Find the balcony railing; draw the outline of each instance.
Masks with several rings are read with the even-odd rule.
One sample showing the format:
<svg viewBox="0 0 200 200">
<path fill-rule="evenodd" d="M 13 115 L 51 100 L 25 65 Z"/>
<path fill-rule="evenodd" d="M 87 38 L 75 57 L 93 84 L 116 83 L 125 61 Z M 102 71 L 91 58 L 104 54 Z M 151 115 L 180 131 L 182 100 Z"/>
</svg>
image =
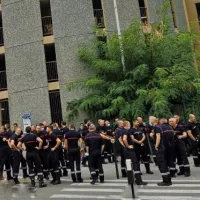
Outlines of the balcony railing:
<svg viewBox="0 0 200 200">
<path fill-rule="evenodd" d="M 103 10 L 101 9 L 94 9 L 94 15 L 96 24 L 98 28 L 105 28 L 104 18 L 103 14 Z"/>
<path fill-rule="evenodd" d="M 145 23 L 147 22 L 147 8 L 145 7 L 140 7 L 140 11 L 141 17 L 142 22 Z"/>
<path fill-rule="evenodd" d="M 0 91 L 5 90 L 7 90 L 7 82 L 6 75 L 6 71 L 0 71 Z"/>
<path fill-rule="evenodd" d="M 57 62 L 55 61 L 50 61 L 52 62 L 48 62 L 46 63 L 47 73 L 48 82 L 51 82 L 58 81 L 58 77 L 57 66 Z"/>
<path fill-rule="evenodd" d="M 0 27 L 0 46 L 3 46 L 4 44 L 3 33 L 3 29 L 4 28 Z"/>
<path fill-rule="evenodd" d="M 42 17 L 42 23 L 43 31 L 43 35 L 46 36 L 53 35 L 53 31 L 52 18 L 51 16 L 45 16 L 47 17 Z"/>
</svg>

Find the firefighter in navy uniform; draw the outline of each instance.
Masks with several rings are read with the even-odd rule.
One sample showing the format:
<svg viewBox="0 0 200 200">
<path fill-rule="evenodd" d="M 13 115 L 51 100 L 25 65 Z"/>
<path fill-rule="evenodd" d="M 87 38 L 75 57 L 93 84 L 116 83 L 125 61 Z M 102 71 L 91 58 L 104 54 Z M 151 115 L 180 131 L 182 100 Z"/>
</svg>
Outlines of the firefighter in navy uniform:
<svg viewBox="0 0 200 200">
<path fill-rule="evenodd" d="M 125 158 L 124 149 L 124 145 L 122 139 L 124 132 L 123 122 L 124 121 L 120 120 L 118 122 L 118 128 L 116 128 L 115 133 L 116 141 L 116 145 L 119 151 L 119 152 L 121 159 L 121 169 L 122 177 L 127 177 L 126 168 Z"/>
<path fill-rule="evenodd" d="M 27 164 L 25 159 L 22 154 L 22 152 L 20 152 L 21 154 L 20 162 L 21 164 L 21 168 L 23 172 L 23 178 L 25 179 L 29 177 L 29 175 L 27 173 Z M 19 127 L 17 123 L 15 123 L 13 124 L 14 130 L 12 133 L 16 133 L 15 132 Z M 20 140 L 23 136 L 23 131 L 21 130 L 20 134 L 18 136 L 18 140 Z M 7 132 L 11 132 L 10 128 L 8 128 L 7 131 Z M 9 124 L 4 125 L 7 127 L 11 127 L 9 125 Z"/>
<path fill-rule="evenodd" d="M 136 181 L 135 181 L 137 185 L 147 185 L 147 183 L 142 181 L 140 169 L 139 165 L 140 165 L 137 159 L 134 148 L 134 137 L 130 131 L 130 122 L 126 121 L 125 120 L 123 124 L 124 128 L 124 131 L 122 136 L 121 137 L 123 142 L 125 155 L 126 159 L 131 159 L 135 176 Z"/>
<path fill-rule="evenodd" d="M 49 171 L 51 172 L 53 179 L 50 183 L 56 185 L 61 183 L 60 179 L 59 162 L 58 155 L 59 151 L 59 147 L 61 143 L 60 139 L 54 134 L 53 133 L 53 127 L 51 126 L 47 126 L 46 131 L 48 135 L 47 137 L 49 148 L 48 162 Z"/>
<path fill-rule="evenodd" d="M 11 161 L 12 152 L 10 148 L 8 143 L 10 138 L 11 137 L 13 133 L 11 132 L 6 132 L 6 130 L 3 126 L 1 127 L 0 128 L 0 180 L 4 179 L 3 178 L 3 173 L 4 165 L 5 165 L 7 176 L 7 181 L 12 180 L 11 171 L 11 165 L 12 159 Z"/>
<path fill-rule="evenodd" d="M 22 130 L 20 129 L 22 128 L 16 128 L 16 129 L 15 133 L 11 136 L 9 142 L 10 140 L 10 144 L 9 144 L 12 150 L 12 159 L 13 175 L 13 179 L 15 184 L 20 184 L 19 180 L 18 179 L 20 164 L 21 156 L 22 156 L 20 151 L 17 147 L 18 142 L 19 138 L 19 134 L 20 135 Z"/>
<path fill-rule="evenodd" d="M 53 128 L 53 134 L 54 134 L 60 139 L 61 143 L 58 148 L 58 156 L 59 162 L 61 165 L 60 169 L 60 173 L 61 177 L 62 175 L 64 176 L 68 176 L 68 172 L 66 168 L 66 164 L 64 160 L 64 154 L 63 150 L 62 143 L 64 140 L 64 136 L 63 132 L 59 129 L 58 130 L 57 124 L 54 123 L 52 124 Z M 63 171 L 63 172 L 62 174 L 61 167 Z"/>
<path fill-rule="evenodd" d="M 105 143 L 105 151 L 107 152 L 107 156 L 109 163 L 113 163 L 114 161 L 114 155 L 112 142 L 111 142 L 108 140 L 106 140 Z M 109 121 L 105 121 L 106 132 L 108 137 L 112 139 L 114 139 L 113 131 L 112 129 Z"/>
<path fill-rule="evenodd" d="M 44 178 L 47 180 L 49 180 L 48 165 L 48 157 L 49 151 L 47 141 L 47 133 L 44 131 L 42 131 L 42 127 L 39 123 L 36 127 L 36 133 L 37 137 L 41 138 L 43 142 L 42 144 L 42 148 L 40 149 L 39 150 L 39 155 L 42 165 Z"/>
<path fill-rule="evenodd" d="M 157 125 L 158 123 L 158 119 L 154 117 L 151 117 L 151 123 L 153 126 L 154 132 L 152 132 L 150 136 L 153 137 L 154 137 L 155 141 L 156 159 L 158 167 L 164 181 L 157 184 L 159 186 L 168 186 L 172 185 L 171 178 L 168 168 L 165 158 L 165 148 L 163 142 L 163 138 L 162 131 L 161 127 Z"/>
<path fill-rule="evenodd" d="M 98 126 L 96 128 L 96 132 L 102 135 L 103 136 L 106 136 L 107 135 L 107 131 L 105 125 L 105 121 L 101 119 L 99 119 L 98 122 Z M 105 159 L 107 155 L 105 151 L 105 148 L 104 151 L 101 156 L 102 156 L 102 162 L 103 164 L 107 164 L 107 161 L 106 163 Z M 105 145 L 107 141 L 104 139 L 104 137 L 103 138 L 104 145 Z"/>
<path fill-rule="evenodd" d="M 190 170 L 189 161 L 188 161 L 186 149 L 184 139 L 188 138 L 187 137 L 187 134 L 185 130 L 180 126 L 178 126 L 176 118 L 170 118 L 169 121 L 169 123 L 172 127 L 174 131 L 175 137 L 175 146 L 176 158 L 177 158 L 180 171 L 179 171 L 178 175 L 185 175 L 185 177 L 189 177 L 190 175 Z"/>
<path fill-rule="evenodd" d="M 104 173 L 102 163 L 101 154 L 102 154 L 104 149 L 104 145 L 102 137 L 97 133 L 96 134 L 96 129 L 95 125 L 91 124 L 89 127 L 89 132 L 85 138 L 86 153 L 89 155 L 88 161 L 90 173 L 91 173 L 92 180 L 91 184 L 95 184 L 96 183 L 98 179 L 98 175 L 99 175 L 100 181 L 102 183 L 104 183 Z M 97 174 L 97 169 L 99 173 L 100 174 Z"/>
<path fill-rule="evenodd" d="M 195 167 L 200 167 L 200 154 L 198 154 L 199 150 L 198 152 L 199 147 L 199 143 L 198 128 L 196 123 L 196 119 L 195 115 L 191 114 L 189 115 L 189 119 L 186 129 L 187 129 L 188 137 L 190 138 L 192 147 L 192 153 Z"/>
<path fill-rule="evenodd" d="M 79 132 L 75 131 L 75 128 L 73 124 L 70 124 L 69 129 L 69 131 L 65 133 L 64 149 L 67 151 L 68 151 L 68 153 L 70 164 L 71 173 L 72 181 L 75 182 L 83 182 L 83 180 L 81 176 L 81 172 L 80 163 L 81 163 L 80 156 L 80 148 L 82 148 L 82 140 L 81 136 Z M 76 174 L 75 172 L 74 161 L 76 164 Z"/>
<path fill-rule="evenodd" d="M 66 121 L 62 121 L 61 124 L 61 130 L 64 136 L 69 130 L 69 127 L 68 129 Z M 66 168 L 69 168 L 70 170 L 69 160 L 68 153 L 64 148 L 64 157 Z"/>
<path fill-rule="evenodd" d="M 163 139 L 164 139 L 163 143 L 165 148 L 165 158 L 167 165 L 169 168 L 171 177 L 176 177 L 176 169 L 175 162 L 176 164 L 175 157 L 175 142 L 174 131 L 172 127 L 167 123 L 167 119 L 165 118 L 161 118 L 159 122 L 160 122 L 160 126 L 162 130 Z"/>
<path fill-rule="evenodd" d="M 146 138 L 143 129 L 140 128 L 138 120 L 134 120 L 136 121 L 133 121 L 133 126 L 130 130 L 130 134 L 133 135 L 134 148 L 137 159 L 138 162 L 141 163 L 140 162 L 141 158 L 144 164 L 146 169 L 146 173 L 149 174 L 153 174 L 153 173 L 150 169 L 150 165 L 149 160 L 150 162 L 148 155 L 148 149 L 146 145 L 145 147 L 145 142 Z M 140 164 L 139 163 L 139 168 L 140 166 Z"/>
<path fill-rule="evenodd" d="M 45 187 L 48 185 L 44 184 L 43 177 L 43 172 L 40 158 L 39 153 L 38 151 L 42 149 L 42 144 L 43 142 L 41 138 L 40 138 L 35 134 L 31 133 L 31 127 L 26 127 L 26 132 L 27 134 L 22 138 L 20 140 L 17 146 L 21 151 L 23 151 L 22 144 L 24 144 L 26 148 L 26 159 L 28 164 L 29 170 L 29 175 L 31 182 L 31 184 L 34 188 L 35 186 L 35 176 L 34 167 L 36 169 L 39 181 L 39 186 L 40 188 Z M 39 146 L 37 146 L 38 144 L 39 142 Z"/>
</svg>

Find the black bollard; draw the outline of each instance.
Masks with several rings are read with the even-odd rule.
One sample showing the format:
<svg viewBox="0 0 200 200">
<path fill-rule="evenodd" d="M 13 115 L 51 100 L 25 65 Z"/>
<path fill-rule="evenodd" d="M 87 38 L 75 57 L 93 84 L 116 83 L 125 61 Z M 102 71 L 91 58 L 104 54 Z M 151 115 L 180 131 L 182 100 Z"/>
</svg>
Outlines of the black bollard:
<svg viewBox="0 0 200 200">
<path fill-rule="evenodd" d="M 132 194 L 132 198 L 135 199 L 134 183 L 134 173 L 133 172 L 131 159 L 126 159 L 126 163 L 127 173 L 128 183 L 131 187 Z"/>
</svg>

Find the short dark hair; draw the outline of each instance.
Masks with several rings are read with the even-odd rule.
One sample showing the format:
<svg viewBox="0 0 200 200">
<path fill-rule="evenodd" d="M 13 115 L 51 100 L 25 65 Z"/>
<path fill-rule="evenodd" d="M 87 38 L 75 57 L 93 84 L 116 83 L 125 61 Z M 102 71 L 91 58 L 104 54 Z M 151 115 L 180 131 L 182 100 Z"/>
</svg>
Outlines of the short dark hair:
<svg viewBox="0 0 200 200">
<path fill-rule="evenodd" d="M 29 126 L 27 127 L 26 127 L 25 131 L 26 129 L 26 133 L 30 133 L 31 131 L 31 127 Z"/>
<path fill-rule="evenodd" d="M 53 126 L 49 125 L 49 126 L 46 127 L 52 130 L 50 131 L 53 131 Z"/>
<path fill-rule="evenodd" d="M 72 122 L 71 124 L 70 122 L 69 127 L 70 130 L 75 129 L 75 126 Z"/>
<path fill-rule="evenodd" d="M 18 124 L 16 123 L 14 123 L 13 126 L 18 126 Z"/>
<path fill-rule="evenodd" d="M 65 126 L 66 126 L 67 122 L 66 124 L 66 121 L 62 121 L 61 124 Z"/>
</svg>

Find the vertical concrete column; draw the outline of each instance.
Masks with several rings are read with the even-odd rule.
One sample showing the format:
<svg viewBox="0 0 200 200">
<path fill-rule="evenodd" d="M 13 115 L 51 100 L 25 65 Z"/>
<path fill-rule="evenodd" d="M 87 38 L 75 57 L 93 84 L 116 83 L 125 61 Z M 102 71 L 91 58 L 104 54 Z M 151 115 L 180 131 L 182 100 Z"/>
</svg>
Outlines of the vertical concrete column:
<svg viewBox="0 0 200 200">
<path fill-rule="evenodd" d="M 78 47 L 83 43 L 88 43 L 92 41 L 95 37 L 93 29 L 95 21 L 94 18 L 92 0 L 51 0 L 51 5 L 53 26 L 55 39 L 55 45 L 57 61 L 57 65 L 60 88 L 61 101 L 63 113 L 63 117 L 67 116 L 66 107 L 68 102 L 83 95 L 85 92 L 76 91 L 68 92 L 66 89 L 66 85 L 71 82 L 78 80 L 83 77 L 88 76 L 89 72 L 86 71 L 80 61 L 78 54 Z"/>
<path fill-rule="evenodd" d="M 31 112 L 33 118 L 32 122 L 35 123 L 45 120 L 51 121 L 50 113 L 50 109 L 47 80 L 45 60 L 44 49 L 42 41 L 43 37 L 40 10 L 40 4 L 39 0 L 4 0 L 2 6 L 2 11 L 4 32 L 5 50 L 7 77 L 8 88 L 10 119 L 12 123 L 16 122 L 20 124 L 22 123 L 22 112 Z"/>
</svg>

